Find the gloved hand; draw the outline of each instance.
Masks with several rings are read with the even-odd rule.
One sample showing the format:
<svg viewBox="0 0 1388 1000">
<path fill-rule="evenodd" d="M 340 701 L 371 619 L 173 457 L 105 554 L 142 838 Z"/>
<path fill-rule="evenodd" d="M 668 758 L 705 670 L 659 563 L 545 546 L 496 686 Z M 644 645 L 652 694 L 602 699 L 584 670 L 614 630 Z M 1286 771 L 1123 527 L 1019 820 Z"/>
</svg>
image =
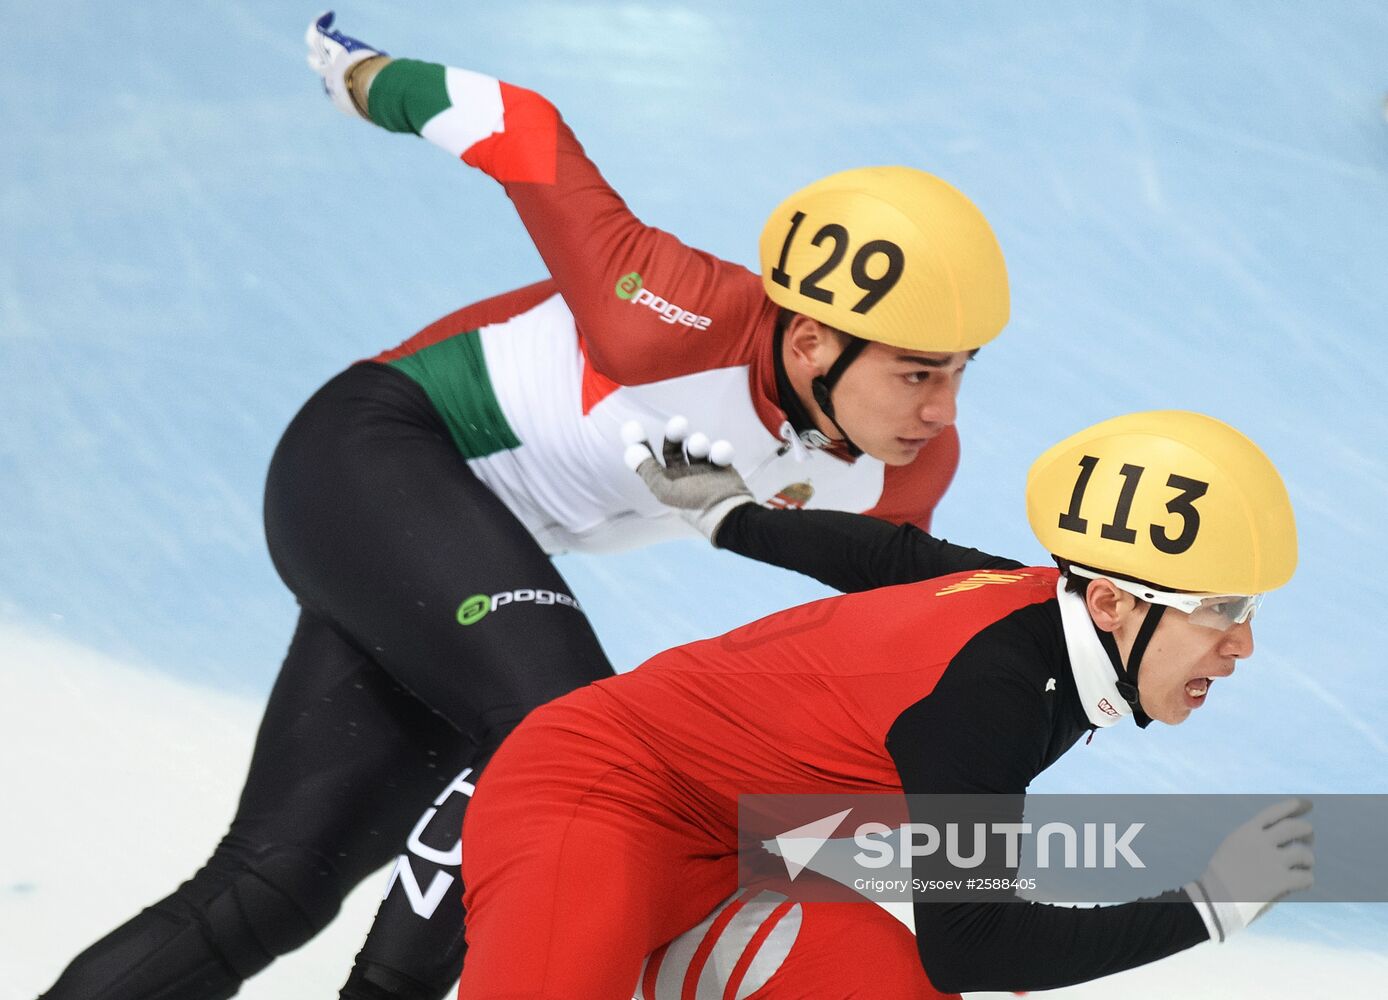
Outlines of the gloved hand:
<svg viewBox="0 0 1388 1000">
<path fill-rule="evenodd" d="M 356 117 L 367 118 L 365 88 L 354 84 L 351 71 L 362 61 L 387 54 L 331 28 L 336 14 L 329 10 L 310 23 L 305 38 L 308 48 L 307 63 L 322 79 L 324 89 L 336 107 L 348 114 Z"/>
<path fill-rule="evenodd" d="M 663 447 L 664 465 L 654 456 L 640 422 L 630 421 L 622 427 L 623 440 L 627 446 L 624 456 L 627 466 L 638 473 L 656 498 L 679 513 L 681 517 L 712 541 L 720 524 L 733 508 L 755 500 L 740 474 L 732 467 L 733 449 L 728 441 L 711 442 L 702 432 L 689 435 L 687 419 L 674 416 L 667 424 Z"/>
<path fill-rule="evenodd" d="M 1184 887 L 1212 929 L 1212 937 L 1221 942 L 1248 925 L 1277 901 L 1290 893 L 1310 888 L 1313 883 L 1313 825 L 1303 817 L 1311 808 L 1311 803 L 1301 799 L 1288 799 L 1266 809 L 1228 836 L 1219 847 L 1199 881 Z"/>
</svg>

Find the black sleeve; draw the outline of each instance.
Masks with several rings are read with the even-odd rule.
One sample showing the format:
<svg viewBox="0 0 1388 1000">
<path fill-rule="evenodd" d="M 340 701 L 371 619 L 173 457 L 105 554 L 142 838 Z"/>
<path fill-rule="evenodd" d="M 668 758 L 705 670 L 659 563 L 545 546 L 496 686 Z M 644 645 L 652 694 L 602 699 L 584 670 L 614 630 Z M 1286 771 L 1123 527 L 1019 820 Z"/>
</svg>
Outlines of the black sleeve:
<svg viewBox="0 0 1388 1000">
<path fill-rule="evenodd" d="M 985 569 L 1008 570 L 1020 568 L 1023 564 L 938 539 L 912 525 L 896 525 L 870 516 L 829 510 L 777 510 L 750 503 L 735 507 L 719 526 L 715 539 L 716 546 L 759 561 L 803 573 L 839 591 L 854 592 L 924 580 L 961 571 Z"/>
<path fill-rule="evenodd" d="M 1209 934 L 1196 908 L 1179 889 L 1155 899 L 1102 907 L 1082 908 L 1016 901 L 914 902 L 914 918 L 920 959 L 934 987 L 943 992 L 1044 990 L 1091 980 L 1160 959 L 1207 940 Z M 1016 806 L 1007 821 L 1021 822 L 1025 787 L 1047 760 L 1054 701 L 1047 701 L 1043 681 L 998 671 L 993 664 L 955 661 L 932 693 L 906 710 L 889 732 L 888 746 L 907 794 L 985 793 L 1009 796 Z M 913 876 L 924 880 L 941 876 L 925 859 L 917 859 Z M 915 815 L 925 804 L 912 805 L 912 821 L 927 822 L 929 817 Z M 987 875 L 1016 876 L 1004 868 Z"/>
</svg>

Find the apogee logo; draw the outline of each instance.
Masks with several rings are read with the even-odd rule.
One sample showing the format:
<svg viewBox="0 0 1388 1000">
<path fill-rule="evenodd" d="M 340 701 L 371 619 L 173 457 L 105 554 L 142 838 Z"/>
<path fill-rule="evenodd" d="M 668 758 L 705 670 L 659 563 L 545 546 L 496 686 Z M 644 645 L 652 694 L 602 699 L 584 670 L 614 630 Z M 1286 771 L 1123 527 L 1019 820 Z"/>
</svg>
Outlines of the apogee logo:
<svg viewBox="0 0 1388 1000">
<path fill-rule="evenodd" d="M 523 588 L 491 595 L 476 594 L 465 599 L 458 608 L 456 618 L 460 625 L 469 626 L 476 624 L 492 612 L 508 605 L 527 603 L 542 605 L 558 605 L 570 607 L 582 612 L 578 602 L 569 595 L 545 589 Z"/>
<path fill-rule="evenodd" d="M 711 318 L 690 312 L 647 289 L 640 274 L 633 271 L 621 277 L 613 290 L 619 299 L 630 302 L 634 305 L 644 305 L 657 313 L 663 322 L 673 325 L 677 324 L 700 330 L 708 329 L 711 324 Z"/>
</svg>

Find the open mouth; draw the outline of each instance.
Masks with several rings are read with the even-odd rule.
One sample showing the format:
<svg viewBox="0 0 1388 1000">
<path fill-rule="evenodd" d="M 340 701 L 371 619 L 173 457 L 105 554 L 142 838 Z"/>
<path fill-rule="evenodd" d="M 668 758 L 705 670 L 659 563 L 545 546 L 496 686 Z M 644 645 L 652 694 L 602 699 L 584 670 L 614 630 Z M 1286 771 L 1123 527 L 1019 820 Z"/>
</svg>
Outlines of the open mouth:
<svg viewBox="0 0 1388 1000">
<path fill-rule="evenodd" d="M 1196 678 L 1187 682 L 1184 690 L 1189 700 L 1195 705 L 1202 703 L 1213 681 L 1211 678 Z"/>
</svg>

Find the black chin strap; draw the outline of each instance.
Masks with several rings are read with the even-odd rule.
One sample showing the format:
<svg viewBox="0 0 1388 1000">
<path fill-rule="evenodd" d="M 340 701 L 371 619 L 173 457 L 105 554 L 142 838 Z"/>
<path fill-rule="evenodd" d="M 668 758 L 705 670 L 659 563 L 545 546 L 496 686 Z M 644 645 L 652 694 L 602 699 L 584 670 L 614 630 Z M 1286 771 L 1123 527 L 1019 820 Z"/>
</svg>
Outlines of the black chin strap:
<svg viewBox="0 0 1388 1000">
<path fill-rule="evenodd" d="M 849 341 L 835 361 L 824 375 L 815 377 L 811 384 L 812 394 L 819 407 L 840 434 L 851 455 L 855 458 L 864 453 L 851 439 L 836 419 L 831 396 L 832 390 L 848 366 L 867 347 L 867 341 L 849 334 Z"/>
<path fill-rule="evenodd" d="M 1138 728 L 1146 728 L 1153 721 L 1141 707 L 1138 686 L 1138 676 L 1143 655 L 1166 609 L 1163 605 L 1149 604 L 1147 614 L 1134 641 L 1127 665 L 1124 665 L 1113 634 L 1095 626 L 1095 630 L 1108 655 L 1117 675 L 1117 690 L 1131 708 Z"/>
</svg>

